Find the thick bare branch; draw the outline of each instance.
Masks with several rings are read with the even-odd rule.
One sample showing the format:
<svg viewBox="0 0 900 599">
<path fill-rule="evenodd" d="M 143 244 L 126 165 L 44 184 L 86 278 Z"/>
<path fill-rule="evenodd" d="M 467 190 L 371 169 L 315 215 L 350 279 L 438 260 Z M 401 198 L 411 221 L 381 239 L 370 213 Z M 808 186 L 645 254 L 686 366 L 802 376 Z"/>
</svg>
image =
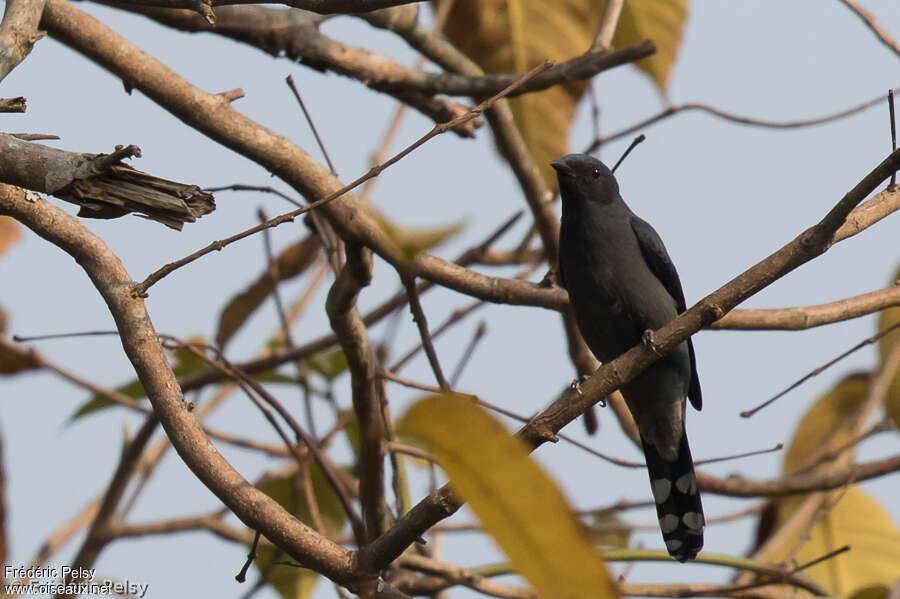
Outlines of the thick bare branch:
<svg viewBox="0 0 900 599">
<path fill-rule="evenodd" d="M 734 310 L 710 326 L 714 329 L 777 330 L 801 330 L 859 317 L 894 306 L 900 305 L 900 285 L 825 304 L 775 309 L 754 309 Z"/>
<path fill-rule="evenodd" d="M 209 441 L 196 418 L 189 410 L 141 299 L 131 296 L 133 283 L 118 259 L 103 242 L 72 217 L 45 201 L 27 201 L 23 191 L 3 185 L 0 189 L 0 212 L 12 216 L 41 236 L 73 256 L 85 270 L 106 302 L 116 322 L 124 348 L 154 407 L 154 411 L 176 450 L 195 475 L 248 526 L 261 532 L 293 558 L 332 579 L 353 586 L 353 560 L 350 552 L 319 535 L 288 513 L 276 502 L 250 484 L 224 460 Z"/>
<path fill-rule="evenodd" d="M 7 0 L 4 15 L 0 27 L 0 81 L 4 78 L 27 56 L 35 42 L 45 35 L 37 30 L 45 0 Z"/>
</svg>

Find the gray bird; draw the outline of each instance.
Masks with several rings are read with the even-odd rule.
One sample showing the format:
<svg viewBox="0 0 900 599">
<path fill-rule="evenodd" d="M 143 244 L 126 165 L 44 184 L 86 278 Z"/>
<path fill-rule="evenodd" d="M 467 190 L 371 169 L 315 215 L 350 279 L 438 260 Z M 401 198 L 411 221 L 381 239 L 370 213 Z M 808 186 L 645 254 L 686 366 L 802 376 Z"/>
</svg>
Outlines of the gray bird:
<svg viewBox="0 0 900 599">
<path fill-rule="evenodd" d="M 635 215 L 622 200 L 616 179 L 608 167 L 591 155 L 571 154 L 550 163 L 557 173 L 562 202 L 559 260 L 560 281 L 567 290 L 578 327 L 589 348 L 601 362 L 609 362 L 631 348 L 650 339 L 648 333 L 663 326 L 685 310 L 685 300 L 679 276 L 657 232 L 647 223 Z M 701 407 L 701 395 L 693 346 L 688 338 L 620 389 L 639 430 L 662 534 L 670 556 L 681 562 L 694 558 L 703 546 L 704 517 L 685 428 L 686 397 L 698 411 Z"/>
</svg>

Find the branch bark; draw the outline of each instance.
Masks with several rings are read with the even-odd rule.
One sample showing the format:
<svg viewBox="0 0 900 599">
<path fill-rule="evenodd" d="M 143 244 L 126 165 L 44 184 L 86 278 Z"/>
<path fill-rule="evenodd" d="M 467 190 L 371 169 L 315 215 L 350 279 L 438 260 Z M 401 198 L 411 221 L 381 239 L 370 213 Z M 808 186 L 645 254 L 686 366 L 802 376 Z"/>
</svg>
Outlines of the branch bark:
<svg viewBox="0 0 900 599">
<path fill-rule="evenodd" d="M 382 399 L 380 395 L 374 353 L 369 344 L 367 331 L 356 306 L 356 302 L 361 289 L 371 282 L 373 264 L 371 251 L 354 244 L 347 244 L 346 249 L 347 260 L 330 291 L 326 303 L 326 310 L 332 327 L 346 356 L 352 383 L 352 402 L 358 425 L 360 445 L 360 499 L 366 524 L 366 538 L 361 542 L 371 542 L 385 530 L 389 522 L 384 485 L 384 457 L 382 453 L 383 432 L 380 407 Z"/>
<path fill-rule="evenodd" d="M 0 80 L 6 77 L 30 52 L 34 43 L 46 34 L 38 31 L 38 25 L 44 6 L 45 0 L 7 0 L 4 15 L 0 27 Z"/>
<path fill-rule="evenodd" d="M 106 302 L 116 323 L 124 349 L 148 395 L 155 413 L 179 455 L 198 478 L 249 527 L 258 530 L 297 561 L 337 582 L 354 589 L 354 560 L 350 552 L 318 534 L 288 513 L 276 502 L 246 481 L 216 450 L 203 432 L 199 422 L 186 406 L 179 386 L 141 299 L 132 296 L 133 283 L 121 263 L 105 244 L 70 215 L 42 200 L 28 202 L 23 191 L 3 184 L 0 188 L 0 212 L 15 218 L 39 235 L 73 256 L 86 272 Z"/>
</svg>

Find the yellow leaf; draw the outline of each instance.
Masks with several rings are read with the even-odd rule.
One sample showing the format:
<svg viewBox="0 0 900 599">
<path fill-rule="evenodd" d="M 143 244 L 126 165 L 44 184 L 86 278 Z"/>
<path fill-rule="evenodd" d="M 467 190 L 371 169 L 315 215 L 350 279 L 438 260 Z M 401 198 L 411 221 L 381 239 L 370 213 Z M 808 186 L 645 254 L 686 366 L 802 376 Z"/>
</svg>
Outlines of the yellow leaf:
<svg viewBox="0 0 900 599">
<path fill-rule="evenodd" d="M 454 0 L 444 32 L 449 39 L 488 73 L 522 72 L 546 59 L 560 62 L 579 56 L 589 49 L 598 29 L 604 6 L 603 0 Z M 567 153 L 567 139 L 576 106 L 585 89 L 585 82 L 577 81 L 511 99 L 510 104 L 516 121 L 542 175 L 549 185 L 555 186 L 555 176 L 548 162 Z M 657 54 L 639 62 L 637 66 L 650 74 L 661 93 L 665 94 L 666 85 L 682 34 L 688 0 L 630 0 L 624 4 L 613 45 L 620 48 L 652 38 L 657 47 Z"/>
<path fill-rule="evenodd" d="M 864 587 L 875 585 L 894 585 L 900 575 L 900 532 L 880 503 L 856 486 L 831 492 L 826 500 L 826 508 L 834 501 L 838 502 L 815 522 L 808 535 L 808 541 L 799 537 L 807 527 L 801 526 L 799 532 L 759 557 L 778 564 L 795 546 L 801 546 L 792 559 L 799 564 L 805 563 L 846 545 L 851 545 L 851 550 L 806 569 L 804 573 L 814 579 L 836 596 L 847 597 Z M 788 520 L 798 502 L 779 500 L 778 526 Z"/>
<path fill-rule="evenodd" d="M 898 427 L 900 427 L 900 370 L 897 371 L 892 380 L 885 398 L 885 404 L 886 410 Z M 900 329 L 896 329 L 879 340 L 879 354 L 880 358 L 879 367 L 883 367 L 887 361 L 892 350 L 900 341 Z M 878 330 L 882 331 L 900 322 L 900 305 L 882 311 L 879 317 Z M 900 278 L 900 269 L 894 275 L 893 281 L 896 285 Z"/>
<path fill-rule="evenodd" d="M 873 585 L 858 590 L 851 595 L 848 599 L 886 599 L 889 591 L 888 587 L 884 585 Z"/>
<path fill-rule="evenodd" d="M 407 260 L 412 260 L 420 253 L 436 246 L 457 233 L 463 228 L 463 223 L 456 223 L 451 225 L 428 228 L 410 228 L 400 226 L 392 222 L 379 212 L 375 211 L 375 216 L 382 230 Z"/>
<path fill-rule="evenodd" d="M 423 440 L 448 475 L 455 491 L 468 503 L 487 531 L 511 560 L 516 569 L 544 599 L 599 599 L 618 596 L 601 556 L 584 534 L 563 495 L 546 473 L 532 460 L 525 444 L 510 435 L 502 425 L 475 405 L 469 397 L 451 394 L 429 396 L 412 406 L 398 425 L 398 433 Z"/>
<path fill-rule="evenodd" d="M 251 315 L 273 291 L 276 281 L 283 281 L 300 275 L 311 265 L 317 256 L 321 244 L 318 236 L 311 234 L 301 241 L 285 249 L 275 260 L 275 265 L 269 265 L 259 278 L 244 291 L 231 299 L 221 313 L 215 342 L 219 347 L 223 347 Z"/>
<path fill-rule="evenodd" d="M 619 48 L 634 44 L 644 39 L 652 39 L 656 45 L 658 51 L 653 55 L 637 62 L 636 66 L 648 74 L 653 80 L 658 90 L 663 96 L 667 95 L 668 81 L 676 57 L 682 34 L 687 12 L 687 0 L 633 0 L 625 2 L 613 41 L 613 46 Z"/>
<path fill-rule="evenodd" d="M 855 434 L 851 426 L 845 426 L 854 422 L 858 409 L 865 397 L 869 381 L 869 374 L 854 374 L 845 378 L 807 410 L 796 429 L 783 461 L 783 472 L 792 473 L 806 466 L 809 462 L 829 449 L 835 449 L 847 443 Z M 817 467 L 828 467 L 829 461 Z"/>
</svg>

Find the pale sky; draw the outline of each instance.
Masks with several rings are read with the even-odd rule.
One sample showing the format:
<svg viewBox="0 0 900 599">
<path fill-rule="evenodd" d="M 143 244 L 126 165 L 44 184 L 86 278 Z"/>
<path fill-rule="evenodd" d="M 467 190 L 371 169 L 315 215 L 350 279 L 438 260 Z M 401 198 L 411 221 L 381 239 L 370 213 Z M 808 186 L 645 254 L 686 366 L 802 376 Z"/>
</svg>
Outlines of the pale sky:
<svg viewBox="0 0 900 599">
<path fill-rule="evenodd" d="M 700 113 L 684 113 L 644 130 L 648 138 L 617 171 L 622 194 L 634 211 L 657 228 L 678 268 L 689 305 L 773 251 L 820 218 L 891 150 L 886 104 L 824 127 L 774 132 L 727 123 Z M 897 59 L 839 2 L 818 0 L 731 2 L 694 0 L 668 95 L 673 103 L 700 101 L 737 114 L 777 120 L 808 118 L 840 110 L 897 87 Z M 30 57 L 6 79 L 4 96 L 27 96 L 27 115 L 5 115 L 5 130 L 54 133 L 61 137 L 55 148 L 105 153 L 117 144 L 138 144 L 145 154 L 133 166 L 163 177 L 211 187 L 233 183 L 280 185 L 262 169 L 186 127 L 137 91 L 126 96 L 119 80 L 53 40 L 40 40 Z M 234 107 L 320 156 L 283 78 L 294 75 L 343 182 L 362 174 L 393 110 L 394 101 L 353 81 L 312 70 L 211 35 L 185 35 L 113 9 L 77 3 L 193 83 L 213 93 L 241 86 L 247 94 Z M 123 421 L 135 430 L 141 419 L 116 408 L 69 425 L 67 419 L 88 394 L 45 373 L 0 379 L 2 426 L 7 471 L 11 564 L 26 565 L 42 541 L 106 485 L 120 454 Z M 804 409 L 846 374 L 875 365 L 875 348 L 863 349 L 748 421 L 737 416 L 874 332 L 874 316 L 797 333 L 700 332 L 695 338 L 705 409 L 687 416 L 695 460 L 786 444 Z M 466 219 L 466 231 L 436 252 L 445 258 L 480 240 L 525 202 L 513 177 L 494 152 L 489 133 L 483 128 L 475 141 L 442 135 L 383 174 L 374 187 L 373 202 L 394 220 L 411 225 L 440 225 Z M 557 314 L 539 308 L 484 307 L 436 344 L 446 370 L 451 371 L 479 320 L 487 320 L 488 333 L 461 379 L 460 388 L 527 416 L 549 403 L 573 378 Z M 8 333 L 25 335 L 113 328 L 111 316 L 81 269 L 64 253 L 30 233 L 0 259 L 1 304 L 9 313 Z M 98 575 L 150 584 L 149 597 L 209 596 L 240 597 L 250 586 L 234 583 L 247 549 L 200 532 L 114 543 L 99 557 Z M 214 336 L 220 308 L 261 273 L 263 260 L 262 238 L 253 237 L 188 266 L 153 287 L 147 305 L 158 332 Z M 748 300 L 748 307 L 777 307 L 827 302 L 886 287 L 898 265 L 897 216 L 891 216 Z M 118 254 L 134 279 L 141 279 L 157 267 L 254 223 L 258 205 L 273 215 L 290 207 L 274 197 L 220 192 L 216 211 L 178 233 L 147 220 L 84 221 Z M 650 496 L 644 470 L 621 470 L 563 444 L 543 447 L 538 454 L 579 509 Z M 213 510 L 217 501 L 172 453 L 151 481 L 130 517 L 135 523 Z M 616 130 L 661 110 L 661 101 L 648 79 L 629 66 L 596 77 L 604 132 Z M 36 346 L 61 365 L 113 387 L 135 377 L 115 337 L 99 338 L 43 342 Z M 400 40 L 348 17 L 326 23 L 325 33 L 413 64 L 415 57 Z M 220 428 L 275 441 L 275 432 L 245 399 L 237 396 L 209 422 Z M 721 568 L 640 563 L 630 572 L 629 582 L 723 580 L 732 573 Z M 232 360 L 251 356 L 278 325 L 274 306 L 268 301 L 228 347 Z M 705 550 L 742 555 L 749 548 L 755 520 L 707 527 Z M 445 539 L 445 557 L 452 563 L 471 566 L 500 559 L 486 543 L 463 534 Z M 639 452 L 623 439 L 610 412 L 600 410 L 601 432 L 586 442 L 609 454 L 636 461 Z M 778 475 L 781 453 L 703 467 L 719 476 L 738 471 L 762 479 Z M 432 327 L 472 299 L 440 289 L 422 297 Z M 360 297 L 361 308 L 372 307 L 399 288 L 395 273 L 376 260 L 375 282 Z M 293 330 L 298 343 L 327 331 L 323 290 Z M 279 463 L 227 446 L 220 451 L 249 481 Z M 863 485 L 900 521 L 900 479 L 896 475 Z M 900 38 L 900 5 L 870 1 L 864 3 L 895 38 Z M 860 461 L 896 454 L 896 436 L 890 433 L 860 447 Z M 584 104 L 572 131 L 572 150 L 584 148 L 592 137 L 590 112 Z M 405 120 L 394 149 L 412 141 L 432 126 L 415 112 Z M 751 503 L 709 495 L 703 501 L 709 518 Z M 405 313 L 398 332 L 397 356 L 418 341 L 414 325 Z M 421 355 L 402 374 L 425 383 L 434 380 Z M 283 248 L 298 236 L 299 223 L 274 230 L 275 248 Z M 390 386 L 395 415 L 419 394 Z M 634 536 L 644 547 L 662 547 L 658 530 Z M 614 162 L 630 139 L 604 147 L 602 158 Z M 80 536 L 50 563 L 65 564 L 77 549 Z M 654 523 L 652 511 L 626 513 L 629 522 Z M 337 386 L 339 403 L 350 406 L 346 375 Z M 285 297 L 296 295 L 309 279 L 284 285 Z M 524 221 L 499 246 L 510 247 L 526 228 Z M 334 597 L 331 585 L 321 584 L 315 597 Z M 580 422 L 564 431 L 582 439 Z M 465 509 L 451 521 L 471 521 Z M 372 331 L 374 340 L 384 336 L 383 324 Z M 473 596 L 455 589 L 452 597 Z"/>
</svg>

